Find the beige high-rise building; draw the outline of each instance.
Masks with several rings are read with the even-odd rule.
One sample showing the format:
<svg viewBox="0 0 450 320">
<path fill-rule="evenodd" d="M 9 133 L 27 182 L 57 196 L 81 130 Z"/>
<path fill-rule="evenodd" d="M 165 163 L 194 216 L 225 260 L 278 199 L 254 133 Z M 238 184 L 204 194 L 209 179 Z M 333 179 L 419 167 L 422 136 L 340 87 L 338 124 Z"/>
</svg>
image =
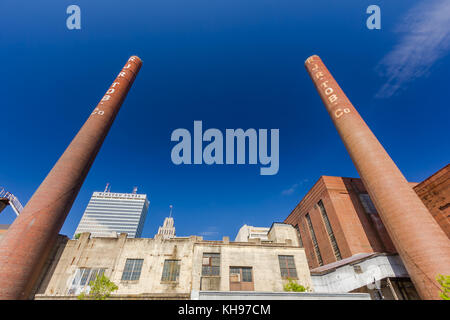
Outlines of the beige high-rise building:
<svg viewBox="0 0 450 320">
<path fill-rule="evenodd" d="M 166 239 L 170 239 L 176 237 L 174 223 L 174 219 L 170 216 L 171 217 L 166 217 L 162 226 L 159 227 L 158 232 L 155 236 L 155 238 L 162 237 L 160 238 Z"/>
</svg>

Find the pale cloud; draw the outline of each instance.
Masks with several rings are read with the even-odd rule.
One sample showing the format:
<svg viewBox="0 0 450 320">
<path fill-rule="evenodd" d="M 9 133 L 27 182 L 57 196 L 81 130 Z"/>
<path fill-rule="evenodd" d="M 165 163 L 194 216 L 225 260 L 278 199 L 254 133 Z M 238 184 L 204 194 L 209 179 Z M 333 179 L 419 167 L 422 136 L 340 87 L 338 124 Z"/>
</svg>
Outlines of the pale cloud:
<svg viewBox="0 0 450 320">
<path fill-rule="evenodd" d="M 293 184 L 291 187 L 282 191 L 281 194 L 286 196 L 291 195 L 297 190 L 297 188 L 306 182 L 308 182 L 308 179 L 304 179 L 298 183 Z"/>
<path fill-rule="evenodd" d="M 381 75 L 387 78 L 386 82 L 380 89 L 376 95 L 379 98 L 386 98 L 395 94 L 398 90 L 417 78 L 428 75 L 430 69 L 436 61 L 445 56 L 450 50 L 450 0 L 424 0 L 406 13 L 399 23 L 399 27 L 395 31 L 402 35 L 399 41 L 394 47 L 380 62 L 377 69 Z"/>
</svg>

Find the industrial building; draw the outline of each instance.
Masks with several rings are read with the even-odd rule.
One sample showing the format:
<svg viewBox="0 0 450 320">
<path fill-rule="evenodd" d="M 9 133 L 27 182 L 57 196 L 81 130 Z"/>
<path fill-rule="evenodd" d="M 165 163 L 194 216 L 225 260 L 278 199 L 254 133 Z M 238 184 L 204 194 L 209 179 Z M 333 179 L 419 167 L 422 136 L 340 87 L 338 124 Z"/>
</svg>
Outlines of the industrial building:
<svg viewBox="0 0 450 320">
<path fill-rule="evenodd" d="M 406 269 L 361 179 L 340 177 L 321 176 L 285 220 L 298 231 L 299 243 L 305 250 L 315 290 L 319 292 L 369 292 L 373 299 L 419 299 Z M 415 190 L 441 227 L 448 235 L 450 188 L 448 165 L 420 183 L 410 183 L 410 187 Z"/>
<path fill-rule="evenodd" d="M 88 290 L 89 282 L 99 273 L 103 273 L 118 285 L 119 289 L 113 293 L 112 299 L 190 299 L 193 291 L 198 297 L 203 291 L 217 292 L 243 291 L 266 292 L 283 292 L 283 286 L 289 278 L 295 279 L 298 283 L 313 290 L 311 279 L 304 249 L 299 246 L 297 234 L 294 228 L 288 224 L 274 223 L 270 229 L 267 242 L 257 239 L 246 242 L 230 242 L 228 237 L 224 237 L 222 241 L 206 241 L 197 236 L 165 238 L 161 237 L 137 239 L 126 237 L 125 233 L 115 237 L 94 238 L 88 233 L 82 233 L 79 239 L 70 240 L 61 238 L 57 248 L 42 277 L 36 292 L 35 299 L 75 299 L 80 292 Z M 350 298 L 362 296 L 342 295 L 340 296 Z"/>
</svg>

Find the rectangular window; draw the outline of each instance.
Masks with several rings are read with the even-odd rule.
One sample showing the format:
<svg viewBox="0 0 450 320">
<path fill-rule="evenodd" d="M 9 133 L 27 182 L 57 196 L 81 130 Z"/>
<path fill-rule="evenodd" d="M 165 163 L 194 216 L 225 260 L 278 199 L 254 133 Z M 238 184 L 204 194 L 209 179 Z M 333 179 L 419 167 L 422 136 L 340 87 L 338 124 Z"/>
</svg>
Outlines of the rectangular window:
<svg viewBox="0 0 450 320">
<path fill-rule="evenodd" d="M 281 255 L 278 256 L 279 262 L 281 273 L 282 278 L 291 278 L 295 279 L 297 278 L 297 274 L 293 256 Z"/>
<path fill-rule="evenodd" d="M 370 197 L 367 193 L 360 193 L 359 196 L 359 198 L 367 214 L 376 214 L 377 212 L 375 207 Z"/>
<path fill-rule="evenodd" d="M 91 281 L 95 281 L 97 275 L 102 276 L 105 272 L 106 268 L 79 268 L 76 272 L 68 293 L 69 294 L 78 294 L 83 291 L 90 291 L 90 285 Z"/>
<path fill-rule="evenodd" d="M 319 208 L 329 237 L 334 253 L 335 256 L 337 260 L 341 260 L 342 259 L 340 251 L 333 231 L 326 211 L 322 201 L 321 199 L 318 203 Z"/>
<path fill-rule="evenodd" d="M 230 291 L 254 291 L 254 285 L 252 271 L 252 267 L 230 267 L 230 273 L 229 277 L 230 281 Z"/>
<path fill-rule="evenodd" d="M 178 281 L 179 277 L 180 269 L 180 260 L 165 260 L 163 270 L 161 281 Z"/>
<path fill-rule="evenodd" d="M 220 254 L 218 253 L 203 253 L 202 270 L 202 276 L 219 276 L 220 274 Z"/>
<path fill-rule="evenodd" d="M 313 227 L 311 219 L 309 215 L 309 213 L 308 212 L 305 216 L 309 229 L 313 244 L 313 245 L 316 255 L 320 267 L 321 266 L 323 265 L 323 261 L 321 256 L 319 247 L 317 241 L 315 233 Z"/>
<path fill-rule="evenodd" d="M 122 276 L 122 280 L 139 280 L 143 263 L 143 259 L 127 259 L 126 262 L 124 270 Z"/>
<path fill-rule="evenodd" d="M 299 242 L 299 246 L 303 248 L 304 247 L 300 231 L 299 225 L 297 223 L 295 226 L 296 231 L 297 230 Z"/>
</svg>

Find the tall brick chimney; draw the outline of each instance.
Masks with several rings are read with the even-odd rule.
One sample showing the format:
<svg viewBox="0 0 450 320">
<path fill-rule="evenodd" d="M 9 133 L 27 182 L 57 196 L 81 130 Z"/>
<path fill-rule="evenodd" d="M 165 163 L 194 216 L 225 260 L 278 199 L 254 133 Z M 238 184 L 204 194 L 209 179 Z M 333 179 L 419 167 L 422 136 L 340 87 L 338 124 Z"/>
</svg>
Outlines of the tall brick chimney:
<svg viewBox="0 0 450 320">
<path fill-rule="evenodd" d="M 36 191 L 21 213 L 16 219 L 0 242 L 0 299 L 29 299 L 33 289 L 51 250 L 55 244 L 58 234 L 100 148 L 142 64 L 141 60 L 135 56 L 131 56 L 128 61 L 99 103 L 68 147 Z"/>
<path fill-rule="evenodd" d="M 305 66 L 343 142 L 395 246 L 406 267 L 417 290 L 422 299 L 439 299 L 439 285 L 435 279 L 438 274 L 450 275 L 450 241 L 417 195 L 364 121 L 353 106 L 318 56 L 314 55 L 306 59 Z"/>
</svg>

